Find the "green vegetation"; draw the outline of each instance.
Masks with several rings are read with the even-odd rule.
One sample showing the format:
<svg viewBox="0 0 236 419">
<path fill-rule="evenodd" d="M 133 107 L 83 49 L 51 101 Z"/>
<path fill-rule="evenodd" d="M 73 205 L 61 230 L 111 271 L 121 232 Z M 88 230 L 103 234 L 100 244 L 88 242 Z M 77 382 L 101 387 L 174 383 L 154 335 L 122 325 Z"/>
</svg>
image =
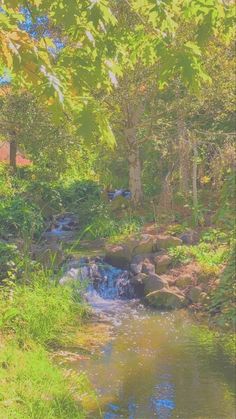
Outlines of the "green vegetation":
<svg viewBox="0 0 236 419">
<path fill-rule="evenodd" d="M 73 342 L 75 330 L 80 324 L 87 311 L 77 289 L 76 294 L 72 288 L 59 286 L 57 281 L 50 279 L 49 273 L 37 271 L 31 279 L 31 283 L 27 285 L 16 284 L 8 281 L 0 290 L 0 309 L 1 313 L 0 334 L 1 338 L 0 363 L 1 367 L 0 378 L 1 386 L 0 397 L 1 412 L 7 418 L 57 418 L 81 418 L 85 417 L 81 403 L 83 394 L 87 393 L 94 397 L 88 381 L 83 375 L 69 375 L 51 361 L 50 349 Z"/>
<path fill-rule="evenodd" d="M 5 418 L 41 418 L 39 419 L 48 418 L 73 418 L 80 419 L 85 418 L 85 414 L 81 405 L 80 395 L 89 390 L 89 386 L 86 379 L 83 375 L 78 376 L 66 376 L 64 372 L 54 365 L 50 360 L 46 351 L 41 347 L 36 345 L 32 348 L 23 350 L 18 347 L 15 342 L 9 341 L 0 352 L 1 374 L 0 373 L 1 389 L 0 395 L 1 415 Z"/>
<path fill-rule="evenodd" d="M 235 184 L 234 53 L 234 6 L 231 1 L 211 0 L 180 0 L 160 1 L 148 0 L 112 1 L 74 0 L 68 8 L 68 0 L 53 1 L 47 0 L 2 0 L 0 10 L 0 359 L 0 406 L 4 418 L 83 418 L 86 414 L 81 406 L 82 394 L 90 392 L 86 377 L 65 376 L 64 372 L 51 358 L 54 347 L 72 341 L 75 326 L 80 327 L 87 311 L 81 296 L 81 290 L 58 286 L 58 278 L 65 254 L 58 263 L 52 256 L 50 269 L 37 255 L 47 246 L 68 254 L 85 240 L 105 239 L 109 243 L 121 243 L 150 223 L 160 232 L 177 236 L 192 229 L 200 236 L 199 243 L 168 249 L 174 266 L 185 265 L 192 261 L 200 267 L 203 281 L 207 281 L 210 303 L 206 310 L 214 324 L 232 329 L 235 325 L 235 244 L 233 236 L 235 227 Z M 56 239 L 47 245 L 44 233 L 55 225 L 59 215 L 74 213 L 79 225 L 73 243 L 59 244 Z M 130 189 L 131 199 L 119 197 L 109 201 L 107 192 L 115 189 Z M 231 339 L 226 346 L 232 348 Z"/>
<path fill-rule="evenodd" d="M 187 246 L 183 246 L 175 248 L 170 249 L 169 252 L 173 259 L 175 263 L 188 263 L 194 260 L 199 263 L 205 273 L 209 273 L 209 275 L 218 275 L 228 258 L 229 254 L 229 247 L 226 242 L 217 241 L 209 242 L 204 239 L 202 239 L 199 244 L 195 245 Z M 206 233 L 207 234 L 203 236 L 207 238 L 210 233 Z M 221 234 L 224 236 L 224 233 Z"/>
</svg>

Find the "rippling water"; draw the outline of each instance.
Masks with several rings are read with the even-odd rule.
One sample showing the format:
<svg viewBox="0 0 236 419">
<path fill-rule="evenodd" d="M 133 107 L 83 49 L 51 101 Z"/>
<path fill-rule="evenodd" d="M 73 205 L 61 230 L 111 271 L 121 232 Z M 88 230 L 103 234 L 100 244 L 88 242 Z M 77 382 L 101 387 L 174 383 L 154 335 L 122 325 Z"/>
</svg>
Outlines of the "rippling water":
<svg viewBox="0 0 236 419">
<path fill-rule="evenodd" d="M 173 312 L 155 313 L 147 311 L 136 302 L 104 301 L 100 300 L 95 308 L 104 316 L 104 320 L 110 319 L 114 326 L 114 336 L 108 344 L 103 347 L 100 355 L 73 366 L 86 372 L 98 394 L 102 413 L 91 406 L 90 419 L 100 418 L 109 419 L 127 418 L 132 419 L 148 419 L 157 418 L 161 419 L 176 418 L 187 419 L 191 418 L 202 419 L 235 419 L 234 400 L 233 396 L 235 372 L 233 367 L 215 342 L 196 326 L 186 312 L 182 311 Z"/>
<path fill-rule="evenodd" d="M 71 367 L 77 370 L 86 372 L 98 395 L 101 411 L 91 404 L 88 407 L 90 419 L 117 419 L 121 418 L 132 419 L 167 419 L 171 418 L 190 419 L 236 419 L 234 401 L 235 379 L 235 370 L 218 343 L 207 328 L 197 325 L 186 311 L 164 312 L 154 312 L 143 307 L 138 300 L 125 300 L 116 299 L 114 288 L 117 283 L 117 270 L 114 270 L 114 278 L 110 277 L 110 269 L 103 274 L 109 278 L 96 290 L 91 286 L 88 291 L 87 298 L 102 321 L 110 322 L 113 327 L 114 332 L 110 342 L 103 347 L 98 355 L 73 364 Z M 104 283 L 111 289 L 104 289 Z"/>
</svg>

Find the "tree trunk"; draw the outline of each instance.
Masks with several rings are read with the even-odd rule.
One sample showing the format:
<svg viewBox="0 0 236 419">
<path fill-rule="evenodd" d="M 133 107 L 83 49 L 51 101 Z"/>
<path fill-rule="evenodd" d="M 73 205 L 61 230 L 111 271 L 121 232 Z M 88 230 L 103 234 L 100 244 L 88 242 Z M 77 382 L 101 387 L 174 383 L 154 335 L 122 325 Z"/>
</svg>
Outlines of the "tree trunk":
<svg viewBox="0 0 236 419">
<path fill-rule="evenodd" d="M 141 204 L 143 199 L 142 180 L 141 173 L 141 169 L 140 154 L 139 145 L 137 137 L 137 131 L 138 123 L 143 111 L 143 104 L 141 103 L 136 107 L 135 104 L 130 105 L 130 106 L 126 104 L 125 111 L 126 126 L 125 131 L 125 136 L 126 142 L 128 149 L 129 177 L 129 186 L 131 193 L 132 197 L 132 201 L 134 204 L 136 206 Z"/>
<path fill-rule="evenodd" d="M 178 119 L 178 136 L 179 166 L 179 189 L 181 193 L 185 196 L 187 195 L 189 184 L 189 147 L 188 143 L 187 132 L 183 115 L 180 111 Z"/>
<path fill-rule="evenodd" d="M 197 181 L 197 172 L 198 154 L 197 145 L 195 137 L 193 137 L 193 161 L 192 178 L 192 182 L 193 202 L 193 206 L 195 217 L 195 222 L 198 223 L 198 200 Z"/>
<path fill-rule="evenodd" d="M 140 160 L 139 143 L 138 145 L 134 127 L 128 131 L 130 131 L 128 139 L 129 145 L 129 153 L 128 157 L 129 167 L 129 186 L 132 196 L 132 200 L 134 205 L 138 205 L 142 203 L 143 197 L 142 185 L 141 174 L 141 165 Z"/>
<path fill-rule="evenodd" d="M 16 170 L 17 165 L 16 164 L 17 148 L 17 144 L 16 140 L 11 140 L 10 143 L 10 159 L 9 164 L 10 162 L 10 166 L 12 169 L 14 173 Z"/>
</svg>

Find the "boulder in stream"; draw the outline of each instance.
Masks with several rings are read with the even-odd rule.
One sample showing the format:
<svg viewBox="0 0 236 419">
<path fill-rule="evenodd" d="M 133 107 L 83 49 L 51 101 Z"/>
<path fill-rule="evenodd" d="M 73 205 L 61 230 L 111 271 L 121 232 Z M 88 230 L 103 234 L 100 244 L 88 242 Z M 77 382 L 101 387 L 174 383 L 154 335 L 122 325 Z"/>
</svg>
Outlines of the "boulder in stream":
<svg viewBox="0 0 236 419">
<path fill-rule="evenodd" d="M 112 265 L 112 266 L 120 268 L 128 268 L 130 264 L 131 260 L 131 256 L 130 251 L 128 247 L 124 245 L 111 245 L 106 248 L 105 262 Z"/>
<path fill-rule="evenodd" d="M 148 294 L 153 291 L 159 290 L 163 288 L 168 288 L 168 284 L 166 280 L 162 278 L 155 274 L 148 274 L 144 276 L 142 280 L 144 285 L 144 291 L 145 295 Z"/>
<path fill-rule="evenodd" d="M 146 301 L 152 306 L 158 309 L 178 309 L 184 306 L 185 304 L 185 297 L 181 294 L 173 290 L 165 288 L 163 288 L 163 289 L 151 292 L 146 296 Z"/>
</svg>

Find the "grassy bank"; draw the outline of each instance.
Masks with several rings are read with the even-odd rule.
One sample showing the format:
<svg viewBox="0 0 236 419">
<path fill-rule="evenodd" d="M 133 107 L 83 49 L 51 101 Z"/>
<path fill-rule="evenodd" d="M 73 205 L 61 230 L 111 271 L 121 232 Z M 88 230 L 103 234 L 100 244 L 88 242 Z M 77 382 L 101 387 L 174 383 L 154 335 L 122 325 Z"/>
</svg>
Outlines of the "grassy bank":
<svg viewBox="0 0 236 419">
<path fill-rule="evenodd" d="M 1 315 L 0 336 L 0 417 L 5 419 L 16 418 L 33 418 L 37 419 L 58 418 L 82 418 L 86 417 L 82 404 L 83 395 L 94 397 L 88 381 L 84 375 L 72 374 L 54 363 L 51 356 L 53 348 L 64 345 L 73 340 L 73 331 L 79 328 L 86 313 L 86 309 L 77 290 L 76 294 L 72 288 L 58 286 L 57 280 L 52 280 L 43 272 L 37 272 L 32 276 L 30 284 L 25 285 L 18 283 L 8 282 L 0 287 L 0 311 Z"/>
</svg>

